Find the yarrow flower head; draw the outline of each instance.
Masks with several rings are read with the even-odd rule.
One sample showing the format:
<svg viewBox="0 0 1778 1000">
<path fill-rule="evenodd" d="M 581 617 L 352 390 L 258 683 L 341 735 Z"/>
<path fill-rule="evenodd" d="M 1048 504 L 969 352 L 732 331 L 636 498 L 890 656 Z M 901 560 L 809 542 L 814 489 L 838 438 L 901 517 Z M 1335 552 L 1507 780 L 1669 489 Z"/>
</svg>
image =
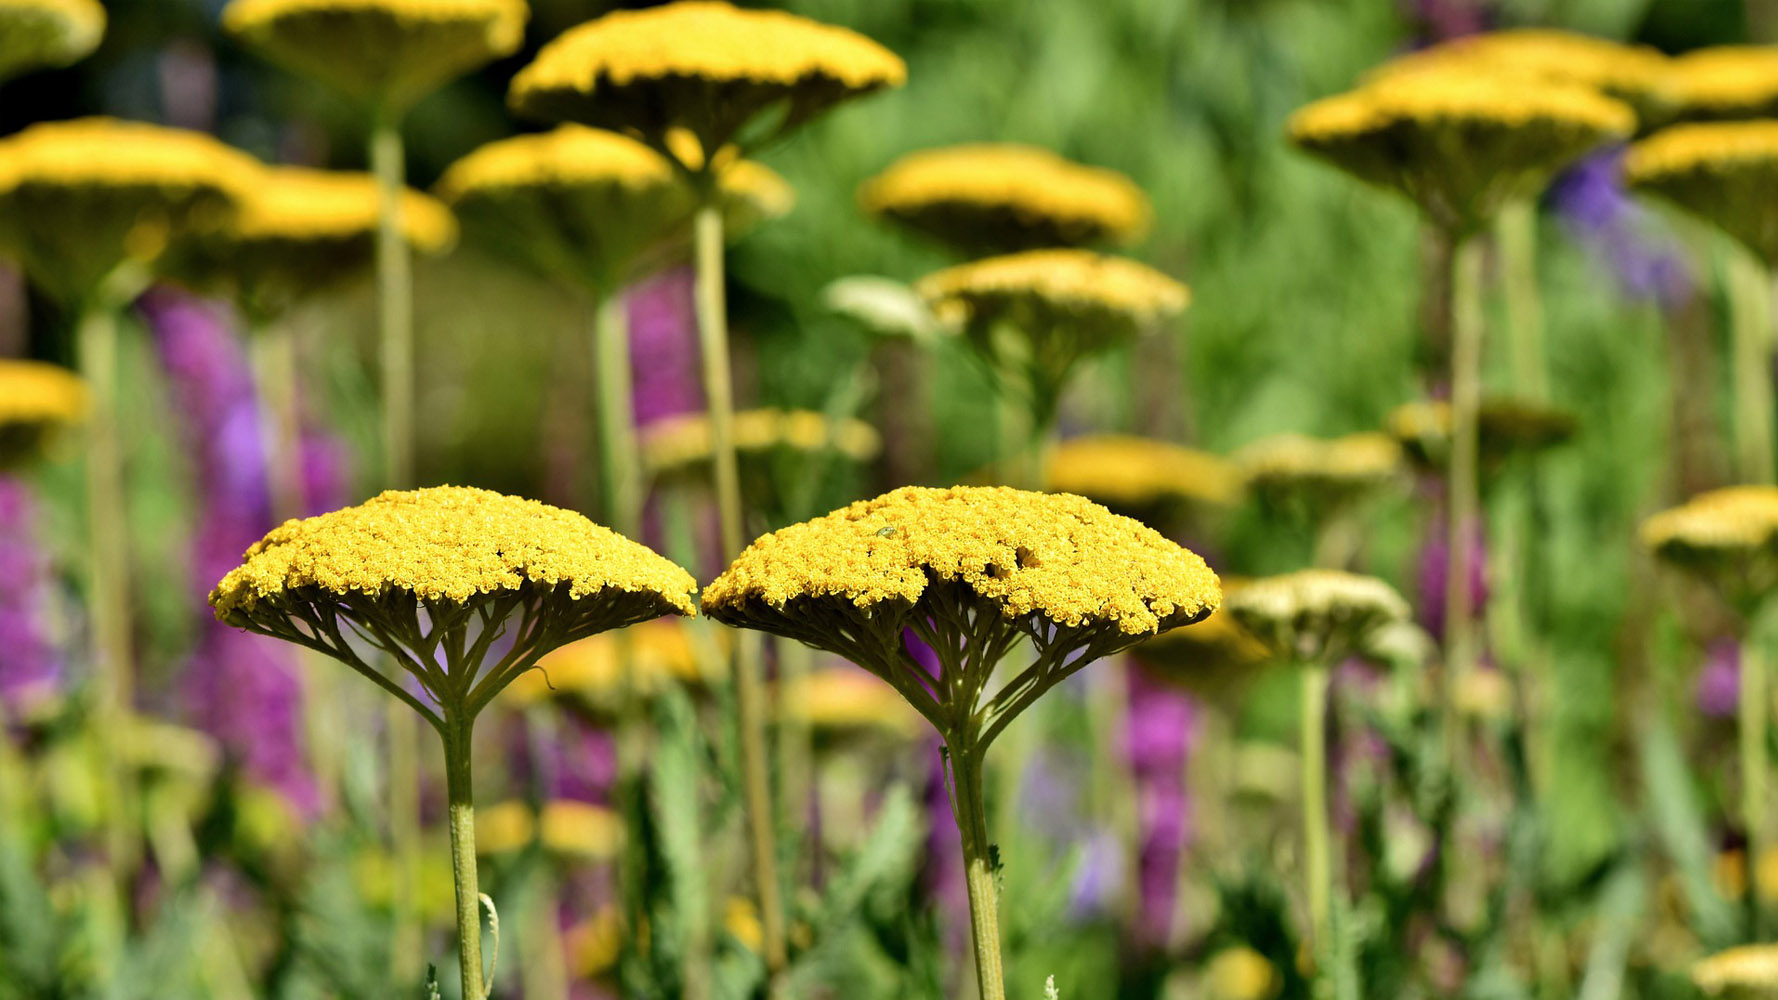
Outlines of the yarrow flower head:
<svg viewBox="0 0 1778 1000">
<path fill-rule="evenodd" d="M 1332 664 L 1350 655 L 1363 655 L 1371 638 L 1388 627 L 1407 621 L 1412 613 L 1405 599 L 1389 584 L 1377 578 L 1335 570 L 1312 569 L 1250 581 L 1230 594 L 1227 609 L 1233 619 L 1280 654 L 1305 663 Z"/>
<path fill-rule="evenodd" d="M 1729 45 L 1696 49 L 1673 58 L 1666 81 L 1665 96 L 1678 118 L 1695 121 L 1719 121 L 1769 118 L 1778 113 L 1778 46 L 1752 45 Z"/>
<path fill-rule="evenodd" d="M 1737 1000 L 1766 1000 L 1778 996 L 1778 944 L 1753 944 L 1734 947 L 1708 956 L 1694 963 L 1691 969 L 1692 982 L 1707 996 L 1733 998 Z"/>
<path fill-rule="evenodd" d="M 570 30 L 548 44 L 513 80 L 508 103 L 522 115 L 579 123 L 631 133 L 693 172 L 700 172 L 715 152 L 734 145 L 744 151 L 806 122 L 839 102 L 902 84 L 906 69 L 901 59 L 861 34 L 780 11 L 746 10 L 715 0 L 682 0 L 643 10 L 613 12 Z M 669 135 L 676 129 L 690 130 L 696 155 L 687 157 L 670 148 Z"/>
<path fill-rule="evenodd" d="M 259 166 L 249 157 L 201 133 L 102 117 L 36 124 L 0 141 L 0 243 L 21 259 L 34 281 L 66 302 L 92 291 L 121 264 L 132 261 L 149 264 L 177 234 L 223 229 L 258 175 Z"/>
<path fill-rule="evenodd" d="M 890 682 L 947 737 L 982 745 L 1045 690 L 1087 663 L 1156 633 L 1197 621 L 1216 609 L 1222 597 L 1218 581 L 1202 559 L 1142 525 L 1079 497 L 994 487 L 905 488 L 765 536 L 754 543 L 705 591 L 703 608 L 719 622 L 779 634 L 846 657 Z M 1022 636 L 1035 644 L 1038 660 L 1025 674 L 978 706 L 992 668 Z M 903 644 L 906 628 L 939 657 L 936 679 Z"/>
<path fill-rule="evenodd" d="M 1645 123 L 1663 115 L 1671 60 L 1658 50 L 1567 31 L 1535 28 L 1519 28 L 1464 35 L 1394 59 L 1371 74 L 1370 79 L 1376 80 L 1411 73 L 1467 68 L 1591 88 L 1632 106 Z"/>
<path fill-rule="evenodd" d="M 304 299 L 371 270 L 378 222 L 379 195 L 375 180 L 370 174 L 323 171 L 300 167 L 268 166 L 245 195 L 231 223 L 221 230 L 178 241 L 168 251 L 164 270 L 204 291 L 227 291 L 258 321 L 269 321 Z M 413 250 L 427 254 L 444 253 L 456 242 L 456 221 L 440 201 L 410 189 L 403 193 L 400 216 L 403 233 Z"/>
<path fill-rule="evenodd" d="M 1224 458 L 1170 442 L 1136 436 L 1108 434 L 1078 436 L 1064 440 L 1049 450 L 1046 483 L 1050 491 L 1079 494 L 1151 525 L 1171 508 L 1182 505 L 1227 506 L 1239 500 L 1243 487 L 1240 472 Z"/>
<path fill-rule="evenodd" d="M 1209 704 L 1227 709 L 1236 706 L 1272 658 L 1268 646 L 1235 620 L 1225 605 L 1193 627 L 1165 632 L 1132 648 L 1131 655 L 1147 672 L 1167 684 L 1182 689 Z M 1224 580 L 1224 592 L 1230 600 L 1241 584 Z"/>
<path fill-rule="evenodd" d="M 564 125 L 548 133 L 520 136 L 489 143 L 454 163 L 439 182 L 438 192 L 461 215 L 471 235 L 547 274 L 605 294 L 662 267 L 679 252 L 695 207 L 695 193 L 662 154 L 627 136 L 578 125 Z M 779 175 L 757 162 L 740 160 L 724 164 L 716 178 L 726 233 L 737 236 L 759 222 L 785 214 L 794 202 L 794 193 Z"/>
<path fill-rule="evenodd" d="M 1576 431 L 1576 419 L 1567 411 L 1522 400 L 1498 398 L 1482 400 L 1477 413 L 1478 445 L 1484 465 L 1496 466 L 1518 455 L 1534 453 L 1569 441 Z M 1385 420 L 1386 427 L 1415 462 L 1441 468 L 1448 458 L 1450 431 L 1450 407 L 1447 400 L 1409 402 L 1392 410 Z"/>
<path fill-rule="evenodd" d="M 1778 179 L 1778 121 L 1749 121 L 1689 124 L 1670 127 L 1632 146 L 1624 161 L 1625 179 L 1632 188 L 1654 194 L 1732 235 L 1770 265 L 1778 264 L 1778 211 L 1769 195 Z"/>
<path fill-rule="evenodd" d="M 1274 509 L 1301 511 L 1315 518 L 1380 490 L 1401 478 L 1402 448 L 1390 435 L 1364 432 L 1331 439 L 1321 439 L 1295 433 L 1273 435 L 1245 445 L 1232 457 L 1252 496 Z"/>
<path fill-rule="evenodd" d="M 392 656 L 450 716 L 472 715 L 549 651 L 575 639 L 668 614 L 693 614 L 694 582 L 686 572 L 648 549 L 571 512 L 475 488 L 436 487 L 411 491 L 388 491 L 357 507 L 283 524 L 247 551 L 244 563 L 223 578 L 209 597 L 220 621 L 320 650 L 352 666 L 442 727 L 442 717 L 366 662 L 348 637 L 362 639 Z M 483 669 L 497 638 L 506 650 L 492 667 Z"/>
<path fill-rule="evenodd" d="M 1292 143 L 1367 182 L 1406 195 L 1439 227 L 1465 236 L 1485 224 L 1504 203 L 1536 194 L 1556 172 L 1606 143 L 1628 137 L 1636 127 L 1636 116 L 1629 106 L 1584 87 L 1463 66 L 1389 75 L 1349 92 L 1313 102 L 1293 114 L 1287 129 Z"/>
<path fill-rule="evenodd" d="M 1693 573 L 1714 587 L 1739 610 L 1748 614 L 1778 587 L 1778 486 L 1732 486 L 1697 495 L 1685 503 L 1648 518 L 1641 527 L 1641 540 L 1660 558 Z"/>
<path fill-rule="evenodd" d="M 572 799 L 551 799 L 535 810 L 527 801 L 511 800 L 498 803 L 482 811 L 477 819 L 476 853 L 487 856 L 516 853 L 536 845 L 561 858 L 582 861 L 608 860 L 618 855 L 626 838 L 622 818 L 610 808 Z"/>
<path fill-rule="evenodd" d="M 848 666 L 836 666 L 818 670 L 796 678 L 787 684 L 783 696 L 785 718 L 809 727 L 818 739 L 835 741 L 878 735 L 903 740 L 917 736 L 921 726 L 920 717 L 891 685 L 867 672 Z"/>
<path fill-rule="evenodd" d="M 943 323 L 961 330 L 978 350 L 997 361 L 1012 363 L 1025 370 L 1036 410 L 1046 419 L 1077 361 L 1121 344 L 1183 312 L 1191 300 L 1186 286 L 1137 261 L 1080 250 L 1061 249 L 1029 251 L 963 264 L 928 275 L 915 286 Z"/>
<path fill-rule="evenodd" d="M 85 382 L 73 372 L 55 365 L 32 361 L 0 359 L 0 472 L 37 457 L 48 438 L 61 428 L 84 421 L 91 402 Z"/>
<path fill-rule="evenodd" d="M 0 80 L 6 80 L 35 69 L 68 65 L 90 54 L 102 39 L 106 25 L 106 12 L 98 0 L 0 0 Z"/>
<path fill-rule="evenodd" d="M 1146 232 L 1153 212 L 1148 197 L 1129 178 L 1115 171 L 1073 163 L 1046 149 L 1013 143 L 979 143 L 919 151 L 903 156 L 860 188 L 859 201 L 866 213 L 893 221 L 971 255 L 1002 254 L 1026 250 L 1134 242 Z"/>
<path fill-rule="evenodd" d="M 834 420 L 817 411 L 764 408 L 736 412 L 734 416 L 734 445 L 740 456 L 764 456 L 779 449 L 810 454 L 829 450 L 851 461 L 866 462 L 873 458 L 881 448 L 881 436 L 869 423 L 853 418 Z M 651 423 L 643 434 L 642 455 L 645 470 L 653 477 L 707 473 L 710 460 L 712 431 L 706 414 L 696 413 L 665 418 Z"/>
<path fill-rule="evenodd" d="M 515 52 L 521 43 L 528 10 L 524 0 L 232 0 L 222 13 L 225 30 L 268 58 L 296 72 L 329 83 L 349 95 L 391 112 L 400 112 L 441 85 L 488 62 Z"/>
</svg>

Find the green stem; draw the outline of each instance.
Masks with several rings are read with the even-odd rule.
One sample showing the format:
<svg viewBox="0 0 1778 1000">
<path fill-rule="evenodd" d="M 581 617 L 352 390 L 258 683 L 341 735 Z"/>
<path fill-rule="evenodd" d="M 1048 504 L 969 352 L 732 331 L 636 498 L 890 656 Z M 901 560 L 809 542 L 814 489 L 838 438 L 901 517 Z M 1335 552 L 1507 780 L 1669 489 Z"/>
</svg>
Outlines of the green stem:
<svg viewBox="0 0 1778 1000">
<path fill-rule="evenodd" d="M 119 318 L 110 301 L 96 297 L 83 307 L 77 329 L 80 368 L 92 398 L 85 467 L 89 533 L 89 586 L 97 676 L 97 705 L 101 731 L 116 734 L 132 709 L 134 700 L 134 669 L 130 628 L 130 560 L 118 412 Z M 133 815 L 136 799 L 133 779 L 126 765 L 116 755 L 112 740 L 106 740 L 108 782 L 111 788 L 108 833 L 111 862 L 120 874 L 133 870 L 136 858 Z"/>
<path fill-rule="evenodd" d="M 1773 394 L 1771 364 L 1770 306 L 1772 275 L 1748 254 L 1735 247 L 1729 250 L 1727 262 L 1732 321 L 1731 325 L 1735 396 L 1735 438 L 1739 479 L 1745 484 L 1768 484 L 1774 482 Z"/>
<path fill-rule="evenodd" d="M 1002 966 L 998 917 L 997 867 L 988 833 L 982 779 L 982 762 L 978 750 L 960 748 L 952 742 L 952 764 L 957 816 L 965 862 L 979 1000 L 1005 1000 L 1005 988 Z"/>
<path fill-rule="evenodd" d="M 1767 806 L 1766 734 L 1768 709 L 1767 674 L 1763 644 L 1765 634 L 1761 622 L 1755 619 L 1740 649 L 1738 714 L 1739 760 L 1742 784 L 1742 817 L 1746 830 L 1747 909 L 1750 940 L 1763 940 L 1763 923 L 1757 874 L 1768 842 L 1764 829 Z"/>
<path fill-rule="evenodd" d="M 383 710 L 389 749 L 387 792 L 390 812 L 390 840 L 393 857 L 392 924 L 392 958 L 399 980 L 404 983 L 418 976 L 422 960 L 423 932 L 419 898 L 423 871 L 422 859 L 421 778 L 418 722 L 410 707 L 398 701 L 388 701 Z"/>
<path fill-rule="evenodd" d="M 643 501 L 643 480 L 634 415 L 630 349 L 625 299 L 620 295 L 606 295 L 597 304 L 594 319 L 594 355 L 598 394 L 597 402 L 604 495 L 609 526 L 627 537 L 640 539 Z"/>
<path fill-rule="evenodd" d="M 383 414 L 382 432 L 386 466 L 385 485 L 393 489 L 407 489 L 413 486 L 414 350 L 412 280 L 409 251 L 402 234 L 401 197 L 405 181 L 404 151 L 397 120 L 386 114 L 378 114 L 373 124 L 370 143 L 370 160 L 379 190 L 379 206 L 376 257 Z"/>
<path fill-rule="evenodd" d="M 1548 380 L 1544 341 L 1544 316 L 1537 278 L 1536 205 L 1533 199 L 1524 199 L 1504 207 L 1497 218 L 1495 235 L 1501 263 L 1506 323 L 1515 391 L 1528 400 L 1540 402 L 1548 398 Z"/>
<path fill-rule="evenodd" d="M 486 993 L 483 982 L 480 902 L 474 828 L 474 803 L 471 774 L 471 739 L 473 722 L 461 712 L 446 709 L 443 736 L 446 765 L 447 792 L 460 964 L 460 980 L 463 1000 L 480 1000 Z"/>
<path fill-rule="evenodd" d="M 724 284 L 723 227 L 720 209 L 713 197 L 706 196 L 694 218 L 695 302 L 712 447 L 713 475 L 719 509 L 723 559 L 733 558 L 743 547 L 742 509 L 733 431 L 733 403 Z M 764 730 L 765 696 L 761 672 L 761 644 L 745 631 L 737 636 L 734 662 L 743 780 L 767 967 L 774 974 L 785 968 L 787 956 L 776 852 L 775 820 L 769 781 L 767 743 Z"/>
<path fill-rule="evenodd" d="M 1477 494 L 1477 412 L 1479 407 L 1483 320 L 1480 292 L 1483 262 L 1479 240 L 1465 237 L 1458 242 L 1452 256 L 1451 328 L 1452 336 L 1450 409 L 1451 425 L 1447 499 L 1447 567 L 1445 583 L 1445 669 L 1442 675 L 1442 709 L 1449 760 L 1454 768 L 1462 745 L 1454 694 L 1473 667 L 1477 653 L 1475 624 L 1471 612 L 1473 597 L 1469 590 L 1470 566 L 1470 533 L 1475 526 L 1479 504 Z"/>
<path fill-rule="evenodd" d="M 1305 885 L 1315 950 L 1324 955 L 1331 942 L 1329 937 L 1332 879 L 1331 875 L 1330 828 L 1327 799 L 1326 734 L 1329 676 L 1326 664 L 1313 664 L 1302 668 L 1301 736 L 1302 802 L 1304 830 L 1304 865 Z"/>
</svg>

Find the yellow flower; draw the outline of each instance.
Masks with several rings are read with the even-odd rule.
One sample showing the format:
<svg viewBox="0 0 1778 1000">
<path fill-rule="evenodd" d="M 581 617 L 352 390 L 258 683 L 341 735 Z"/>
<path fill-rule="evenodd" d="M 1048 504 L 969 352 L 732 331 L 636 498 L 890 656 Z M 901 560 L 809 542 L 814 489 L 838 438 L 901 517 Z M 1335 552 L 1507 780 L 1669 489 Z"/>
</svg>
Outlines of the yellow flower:
<svg viewBox="0 0 1778 1000">
<path fill-rule="evenodd" d="M 972 254 L 1006 253 L 1024 250 L 1132 242 L 1146 233 L 1152 212 L 1148 198 L 1128 177 L 1114 171 L 1073 163 L 1043 148 L 1007 143 L 979 143 L 919 151 L 902 157 L 861 187 L 858 198 L 867 214 L 887 218 Z"/>
<path fill-rule="evenodd" d="M 819 670 L 796 679 L 788 684 L 782 695 L 784 717 L 807 725 L 820 734 L 840 735 L 873 732 L 904 738 L 915 736 L 920 728 L 920 718 L 893 687 L 868 672 L 850 667 L 840 666 Z"/>
<path fill-rule="evenodd" d="M 433 709 L 365 661 L 347 635 L 367 637 L 416 678 L 447 716 L 472 715 L 548 651 L 579 638 L 668 614 L 692 614 L 695 583 L 687 572 L 648 549 L 572 512 L 483 490 L 448 486 L 410 491 L 388 491 L 357 507 L 285 523 L 247 550 L 243 565 L 226 575 L 209 597 L 219 620 L 326 652 L 352 666 L 442 728 L 444 721 Z M 490 669 L 482 669 L 497 636 L 510 647 Z"/>
<path fill-rule="evenodd" d="M 1218 952 L 1210 959 L 1205 972 L 1206 991 L 1210 1000 L 1267 1000 L 1276 995 L 1281 985 L 1280 977 L 1267 959 L 1252 948 L 1243 945 L 1226 948 Z"/>
<path fill-rule="evenodd" d="M 743 459 L 781 449 L 807 453 L 831 451 L 853 462 L 869 461 L 880 450 L 881 440 L 877 430 L 861 420 L 846 418 L 836 422 L 817 411 L 765 408 L 737 412 L 734 416 L 734 445 Z M 644 429 L 641 445 L 644 468 L 652 476 L 688 473 L 704 474 L 710 466 L 711 430 L 706 414 L 693 413 L 660 419 Z"/>
<path fill-rule="evenodd" d="M 1752 121 L 1678 125 L 1633 145 L 1624 161 L 1625 179 L 1632 188 L 1656 194 L 1732 235 L 1770 265 L 1778 263 L 1778 209 L 1769 195 L 1778 181 L 1778 121 Z"/>
<path fill-rule="evenodd" d="M 1778 46 L 1735 45 L 1702 48 L 1682 54 L 1672 61 L 1665 96 L 1680 117 L 1693 120 L 1736 120 L 1766 118 L 1778 113 Z"/>
<path fill-rule="evenodd" d="M 1754 944 L 1734 947 L 1711 955 L 1694 963 L 1691 969 L 1691 979 L 1702 992 L 1711 997 L 1723 996 L 1751 998 L 1778 997 L 1778 944 Z"/>
<path fill-rule="evenodd" d="M 1132 647 L 1130 654 L 1154 676 L 1212 704 L 1229 708 L 1237 705 L 1272 658 L 1267 646 L 1235 620 L 1225 605 L 1193 627 L 1168 631 Z M 1238 591 L 1240 583 L 1224 579 L 1223 584 L 1226 599 Z"/>
<path fill-rule="evenodd" d="M 178 242 L 169 250 L 165 269 L 205 290 L 220 289 L 232 292 L 256 319 L 266 322 L 303 299 L 371 269 L 378 222 L 379 195 L 375 180 L 370 174 L 322 171 L 298 167 L 267 167 L 245 195 L 231 225 L 220 232 Z M 404 191 L 401 208 L 402 229 L 411 248 L 433 255 L 448 250 L 456 238 L 456 220 L 440 202 L 418 191 Z"/>
<path fill-rule="evenodd" d="M 1576 430 L 1575 418 L 1568 412 L 1526 401 L 1498 398 L 1482 400 L 1477 413 L 1478 448 L 1485 463 L 1496 464 L 1518 454 L 1537 451 L 1568 441 Z M 1386 416 L 1385 426 L 1415 461 L 1431 465 L 1443 465 L 1449 448 L 1450 408 L 1447 400 L 1409 402 L 1397 407 Z"/>
<path fill-rule="evenodd" d="M 1629 136 L 1636 126 L 1636 114 L 1626 105 L 1587 88 L 1463 66 L 1390 75 L 1346 93 L 1319 100 L 1295 112 L 1287 129 L 1292 143 L 1367 182 L 1407 195 L 1440 227 L 1463 235 L 1485 224 L 1504 203 L 1536 194 L 1554 173 L 1607 142 Z"/>
<path fill-rule="evenodd" d="M 1312 569 L 1250 581 L 1229 594 L 1227 610 L 1234 619 L 1281 654 L 1308 663 L 1330 663 L 1365 650 L 1368 637 L 1383 628 L 1409 619 L 1409 605 L 1392 586 L 1379 579 L 1336 570 Z"/>
<path fill-rule="evenodd" d="M 1685 503 L 1648 518 L 1641 527 L 1641 539 L 1658 557 L 1693 572 L 1714 586 L 1744 612 L 1778 587 L 1778 486 L 1749 485 L 1728 487 L 1699 494 Z"/>
<path fill-rule="evenodd" d="M 259 166 L 249 157 L 201 133 L 102 118 L 36 124 L 0 141 L 0 241 L 21 259 L 35 281 L 67 302 L 90 292 L 125 261 L 151 262 L 174 235 L 222 229 L 259 175 Z"/>
<path fill-rule="evenodd" d="M 706 661 L 698 655 L 684 626 L 674 619 L 660 619 L 575 641 L 544 655 L 535 669 L 517 677 L 504 694 L 507 702 L 518 708 L 554 697 L 566 698 L 596 714 L 622 709 L 625 694 L 649 698 L 674 683 L 697 685 L 716 679 L 706 674 Z"/>
<path fill-rule="evenodd" d="M 1239 472 L 1221 457 L 1165 441 L 1132 436 L 1107 434 L 1078 436 L 1060 442 L 1049 452 L 1046 485 L 1050 491 L 1078 494 L 1141 519 L 1139 512 L 1148 512 L 1178 502 L 1225 506 L 1238 501 L 1243 487 Z"/>
<path fill-rule="evenodd" d="M 763 944 L 763 929 L 756 906 L 752 900 L 739 896 L 727 899 L 724 912 L 724 929 L 743 946 L 756 953 L 761 952 Z"/>
<path fill-rule="evenodd" d="M 942 322 L 961 329 L 978 351 L 1000 363 L 1023 369 L 1040 422 L 1046 422 L 1076 361 L 1135 339 L 1137 335 L 1182 312 L 1190 302 L 1187 287 L 1139 262 L 1080 250 L 1033 250 L 946 268 L 924 278 L 915 286 Z"/>
<path fill-rule="evenodd" d="M 621 818 L 610 809 L 584 802 L 563 799 L 546 802 L 538 818 L 538 827 L 541 841 L 546 848 L 559 855 L 596 860 L 608 859 L 618 855 L 626 833 Z"/>
<path fill-rule="evenodd" d="M 537 822 L 535 813 L 528 803 L 518 800 L 507 800 L 477 810 L 475 818 L 476 849 L 479 854 L 490 856 L 512 853 L 526 849 L 536 840 Z"/>
<path fill-rule="evenodd" d="M 473 237 L 550 275 L 604 294 L 653 270 L 680 251 L 695 205 L 694 193 L 664 156 L 626 135 L 567 124 L 547 133 L 519 136 L 487 144 L 455 163 L 438 183 L 439 194 L 459 212 Z M 723 167 L 718 180 L 726 234 L 735 237 L 758 222 L 788 213 L 795 195 L 779 175 L 757 162 L 742 160 Z"/>
<path fill-rule="evenodd" d="M 1294 433 L 1278 434 L 1252 442 L 1234 454 L 1234 463 L 1240 469 L 1249 491 L 1266 503 L 1283 509 L 1306 505 L 1313 511 L 1347 504 L 1400 478 L 1402 467 L 1402 449 L 1390 435 L 1366 432 L 1332 439 L 1320 439 Z"/>
<path fill-rule="evenodd" d="M 1577 33 L 1551 29 L 1519 28 L 1462 36 L 1392 60 L 1372 73 L 1369 79 L 1382 79 L 1400 74 L 1467 67 L 1592 88 L 1635 107 L 1644 120 L 1662 113 L 1672 60 L 1652 47 L 1622 43 Z"/>
<path fill-rule="evenodd" d="M 232 0 L 223 11 L 224 29 L 257 51 L 292 70 L 326 82 L 359 99 L 398 112 L 450 80 L 518 49 L 529 10 L 523 0 Z"/>
<path fill-rule="evenodd" d="M 84 421 L 90 404 L 86 382 L 73 372 L 55 365 L 32 361 L 0 359 L 0 470 L 38 455 L 46 439 L 62 427 Z"/>
<path fill-rule="evenodd" d="M 775 129 L 780 132 L 802 123 L 836 103 L 903 83 L 906 67 L 892 52 L 854 32 L 779 11 L 747 10 L 708 0 L 684 0 L 643 10 L 613 12 L 568 31 L 550 43 L 513 80 L 508 102 L 521 114 L 627 131 L 665 152 L 670 130 L 691 129 L 697 156 L 676 156 L 685 168 L 695 170 L 705 151 L 718 150 L 742 140 L 745 128 L 772 109 L 784 109 Z M 746 135 L 749 146 L 764 137 Z"/>
<path fill-rule="evenodd" d="M 97 0 L 0 0 L 0 80 L 7 80 L 33 69 L 68 65 L 90 54 L 102 39 L 106 25 L 106 12 Z"/>
<path fill-rule="evenodd" d="M 593 915 L 573 925 L 566 933 L 566 946 L 570 970 L 575 976 L 583 979 L 597 976 L 615 966 L 621 954 L 624 941 L 622 919 L 616 907 L 608 904 L 602 907 Z M 646 942 L 647 930 L 645 926 L 639 929 L 638 937 Z"/>
</svg>

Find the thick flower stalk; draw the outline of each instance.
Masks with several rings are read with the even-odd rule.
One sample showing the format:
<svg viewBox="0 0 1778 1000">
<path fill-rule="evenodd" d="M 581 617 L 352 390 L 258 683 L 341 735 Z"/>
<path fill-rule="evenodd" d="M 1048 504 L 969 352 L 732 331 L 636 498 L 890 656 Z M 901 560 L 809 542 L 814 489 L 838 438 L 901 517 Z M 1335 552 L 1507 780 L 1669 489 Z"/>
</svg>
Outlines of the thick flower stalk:
<svg viewBox="0 0 1778 1000">
<path fill-rule="evenodd" d="M 1331 958 L 1330 922 L 1334 881 L 1327 793 L 1328 770 L 1326 765 L 1329 674 L 1332 667 L 1351 655 L 1361 654 L 1378 631 L 1407 620 L 1409 607 L 1394 589 L 1379 579 L 1331 570 L 1308 570 L 1249 582 L 1230 594 L 1226 610 L 1237 623 L 1270 645 L 1277 655 L 1302 667 L 1301 743 L 1304 832 L 1303 872 L 1314 943 L 1323 964 Z"/>
<path fill-rule="evenodd" d="M 576 27 L 549 43 L 514 79 L 508 97 L 511 107 L 525 116 L 607 128 L 635 136 L 667 158 L 687 179 L 697 197 L 692 226 L 696 310 L 706 401 L 712 424 L 712 462 L 723 556 L 739 551 L 743 543 L 743 505 L 732 434 L 733 390 L 729 355 L 723 253 L 722 171 L 733 160 L 791 132 L 843 102 L 901 85 L 907 72 L 901 59 L 864 35 L 779 11 L 745 10 L 717 0 L 682 0 L 645 10 L 616 11 Z M 764 733 L 765 702 L 759 650 L 747 641 L 737 645 L 735 671 L 746 798 L 767 965 L 775 973 L 786 965 L 785 929 Z"/>
<path fill-rule="evenodd" d="M 475 863 L 471 736 L 476 716 L 499 692 L 553 649 L 571 641 L 668 614 L 693 614 L 694 582 L 686 572 L 646 548 L 570 512 L 482 490 L 440 487 L 409 492 L 389 491 L 357 507 L 283 524 L 248 550 L 243 564 L 224 577 L 209 597 L 220 621 L 311 648 L 340 660 L 414 711 L 440 735 L 445 751 L 463 996 L 484 997 L 479 894 Z M 387 672 L 366 658 L 378 654 L 399 669 Z"/>
<path fill-rule="evenodd" d="M 0 80 L 7 80 L 36 69 L 64 66 L 84 58 L 96 48 L 104 35 L 107 20 L 104 8 L 97 0 L 0 0 Z"/>
<path fill-rule="evenodd" d="M 1010 723 L 1049 689 L 1088 664 L 1156 633 L 1199 620 L 1217 607 L 1222 595 L 1215 575 L 1201 559 L 1138 523 L 1075 496 L 1031 493 L 1007 488 L 906 488 L 761 537 L 705 591 L 704 609 L 717 621 L 780 635 L 845 657 L 892 684 L 944 738 L 967 868 L 978 982 L 984 1000 L 1003 1000 L 995 874 L 982 786 L 984 754 Z M 994 670 L 1018 645 L 1031 643 L 1032 661 L 996 687 Z M 940 661 L 936 677 L 909 649 L 908 631 Z"/>
<path fill-rule="evenodd" d="M 1130 342 L 1183 312 L 1191 300 L 1187 287 L 1151 268 L 1132 260 L 1080 250 L 1036 250 L 990 258 L 945 269 L 923 278 L 915 287 L 944 324 L 959 331 L 1005 382 L 1005 390 L 1024 399 L 1033 432 L 1017 478 L 1034 485 L 1043 472 L 1044 454 L 1051 443 L 1061 395 L 1079 361 Z"/>
<path fill-rule="evenodd" d="M 1650 517 L 1641 527 L 1641 540 L 1661 559 L 1682 569 L 1718 593 L 1735 613 L 1740 644 L 1738 720 L 1743 819 L 1748 843 L 1747 857 L 1760 858 L 1771 841 L 1767 825 L 1769 678 L 1767 652 L 1772 638 L 1772 594 L 1778 590 L 1778 486 L 1758 485 L 1725 488 L 1700 494 L 1684 504 Z M 1764 926 L 1757 892 L 1746 893 L 1750 934 L 1757 940 Z"/>
<path fill-rule="evenodd" d="M 1040 249 L 1133 243 L 1147 232 L 1153 211 L 1147 195 L 1123 173 L 1074 163 L 1044 148 L 1009 143 L 978 143 L 918 151 L 903 156 L 859 188 L 858 201 L 867 214 L 894 222 L 972 258 Z"/>
</svg>

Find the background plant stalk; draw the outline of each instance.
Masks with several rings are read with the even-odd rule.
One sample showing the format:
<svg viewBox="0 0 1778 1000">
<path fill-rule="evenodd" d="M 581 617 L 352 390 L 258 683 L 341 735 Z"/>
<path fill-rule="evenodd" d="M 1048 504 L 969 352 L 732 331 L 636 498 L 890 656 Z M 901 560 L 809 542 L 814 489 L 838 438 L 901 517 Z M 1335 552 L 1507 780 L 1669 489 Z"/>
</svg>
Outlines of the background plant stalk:
<svg viewBox="0 0 1778 1000">
<path fill-rule="evenodd" d="M 1457 771 L 1464 742 L 1455 696 L 1465 678 L 1475 668 L 1477 635 L 1472 605 L 1470 551 L 1471 534 L 1478 522 L 1478 416 L 1483 332 L 1483 313 L 1480 293 L 1483 260 L 1481 243 L 1473 237 L 1458 237 L 1452 259 L 1451 327 L 1452 331 L 1450 404 L 1451 432 L 1447 486 L 1447 555 L 1444 588 L 1445 665 L 1442 675 L 1441 707 L 1450 766 Z"/>
</svg>

